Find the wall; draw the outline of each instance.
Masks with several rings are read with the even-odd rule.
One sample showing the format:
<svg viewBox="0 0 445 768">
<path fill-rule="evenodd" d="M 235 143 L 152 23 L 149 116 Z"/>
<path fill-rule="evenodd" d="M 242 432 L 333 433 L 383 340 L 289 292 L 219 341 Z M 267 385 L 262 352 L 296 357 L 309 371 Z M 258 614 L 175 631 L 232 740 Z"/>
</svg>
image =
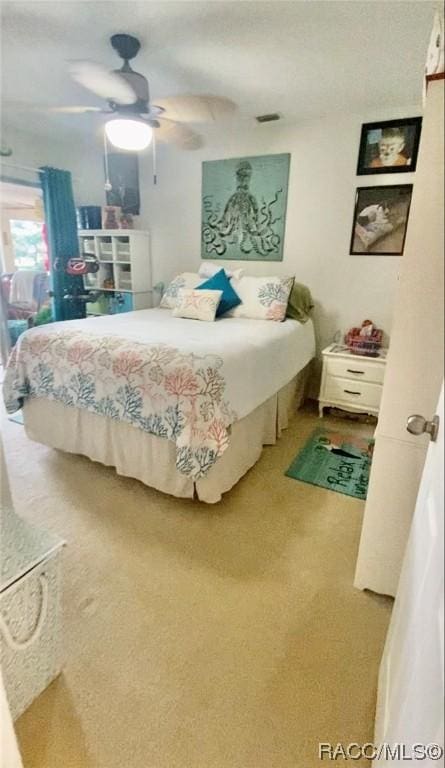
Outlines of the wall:
<svg viewBox="0 0 445 768">
<path fill-rule="evenodd" d="M 23 130 L 9 129 L 6 125 L 3 129 L 3 134 L 13 149 L 13 156 L 3 159 L 1 173 L 5 176 L 24 181 L 35 182 L 38 178 L 37 174 L 9 167 L 8 163 L 36 168 L 47 165 L 71 171 L 73 178 L 73 188 L 76 204 L 104 203 L 104 185 L 101 145 L 94 134 L 90 136 L 84 133 L 63 138 L 59 135 L 46 137 L 35 134 L 30 130 Z"/>
<path fill-rule="evenodd" d="M 291 163 L 284 254 L 284 262 L 235 262 L 250 274 L 291 274 L 310 287 L 316 303 L 315 318 L 319 350 L 328 344 L 337 330 L 343 331 L 369 317 L 390 334 L 393 299 L 402 257 L 350 256 L 349 249 L 356 186 L 413 182 L 415 174 L 406 173 L 355 177 L 361 126 L 363 122 L 421 114 L 420 106 L 375 110 L 368 115 L 337 115 L 298 125 L 251 123 L 208 132 L 206 147 L 198 152 L 180 152 L 171 147 L 158 152 L 158 185 L 153 188 L 150 159 L 141 158 L 140 167 L 143 208 L 141 225 L 151 228 L 154 280 L 169 280 L 176 271 L 198 269 L 200 261 L 201 165 L 202 160 L 270 153 L 291 152 Z"/>
</svg>

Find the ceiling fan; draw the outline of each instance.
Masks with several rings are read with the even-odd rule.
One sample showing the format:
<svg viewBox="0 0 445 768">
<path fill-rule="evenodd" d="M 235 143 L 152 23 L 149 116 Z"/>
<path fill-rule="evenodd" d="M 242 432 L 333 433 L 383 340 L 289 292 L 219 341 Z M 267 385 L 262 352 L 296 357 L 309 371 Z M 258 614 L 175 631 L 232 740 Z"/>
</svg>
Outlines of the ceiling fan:
<svg viewBox="0 0 445 768">
<path fill-rule="evenodd" d="M 97 112 L 109 115 L 110 119 L 105 123 L 105 133 L 111 144 L 120 149 L 138 151 L 146 148 L 150 144 L 154 131 L 157 140 L 175 144 L 182 149 L 196 149 L 202 146 L 203 141 L 201 136 L 186 124 L 214 122 L 229 116 L 235 111 L 235 105 L 228 99 L 212 96 L 183 96 L 161 99 L 154 104 L 150 103 L 149 86 L 146 77 L 132 69 L 129 62 L 136 56 L 141 47 L 138 39 L 128 34 L 115 34 L 110 39 L 112 47 L 123 60 L 121 69 L 110 71 L 102 65 L 91 61 L 73 61 L 70 65 L 70 74 L 74 80 L 107 102 L 107 107 L 93 107 L 71 106 L 49 108 L 52 112 L 72 114 L 80 113 Z"/>
</svg>

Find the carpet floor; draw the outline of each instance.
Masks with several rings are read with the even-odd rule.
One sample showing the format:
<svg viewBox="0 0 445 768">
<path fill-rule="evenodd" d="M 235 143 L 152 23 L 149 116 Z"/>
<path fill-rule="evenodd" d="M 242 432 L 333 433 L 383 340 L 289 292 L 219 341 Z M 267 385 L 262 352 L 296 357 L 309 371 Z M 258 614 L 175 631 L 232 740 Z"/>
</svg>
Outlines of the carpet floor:
<svg viewBox="0 0 445 768">
<path fill-rule="evenodd" d="M 218 505 L 212 506 L 165 496 L 82 457 L 72 457 L 30 442 L 20 425 L 3 420 L 3 436 L 16 510 L 29 520 L 43 525 L 67 539 L 64 568 L 64 617 L 66 664 L 63 673 L 33 704 L 16 724 L 26 768 L 311 768 L 319 765 L 318 742 L 364 742 L 372 740 L 377 675 L 392 601 L 352 587 L 364 502 L 283 476 L 285 470 L 319 421 L 311 409 L 300 410 L 277 445 L 265 449 L 260 461 Z M 370 427 L 326 417 L 324 424 L 370 436 Z"/>
</svg>

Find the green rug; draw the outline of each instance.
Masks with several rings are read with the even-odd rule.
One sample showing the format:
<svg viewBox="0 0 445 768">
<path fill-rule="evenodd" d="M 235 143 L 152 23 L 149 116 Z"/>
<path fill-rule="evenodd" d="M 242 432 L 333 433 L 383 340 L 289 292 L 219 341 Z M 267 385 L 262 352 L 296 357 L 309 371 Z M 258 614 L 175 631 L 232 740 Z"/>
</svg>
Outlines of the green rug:
<svg viewBox="0 0 445 768">
<path fill-rule="evenodd" d="M 23 425 L 23 415 L 21 410 L 20 410 L 9 416 L 8 415 L 8 420 L 12 422 L 17 423 Z"/>
<path fill-rule="evenodd" d="M 361 499 L 366 499 L 374 441 L 348 434 L 343 434 L 318 427 L 311 436 L 285 473 L 288 477 Z"/>
</svg>

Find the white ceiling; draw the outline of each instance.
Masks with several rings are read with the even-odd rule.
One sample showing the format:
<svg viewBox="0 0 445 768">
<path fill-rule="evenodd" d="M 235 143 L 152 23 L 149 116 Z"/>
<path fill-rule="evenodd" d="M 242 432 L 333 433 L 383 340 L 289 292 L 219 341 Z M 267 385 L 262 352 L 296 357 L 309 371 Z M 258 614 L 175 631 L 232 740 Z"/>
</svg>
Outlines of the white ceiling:
<svg viewBox="0 0 445 768">
<path fill-rule="evenodd" d="M 153 99 L 183 93 L 227 96 L 237 104 L 241 119 L 252 119 L 255 115 L 276 111 L 292 122 L 337 111 L 360 112 L 387 105 L 420 104 L 423 68 L 433 19 L 434 4 L 429 2 L 355 1 L 251 1 L 247 0 L 188 2 L 130 2 L 85 0 L 81 2 L 2 2 L 2 99 L 4 119 L 8 126 L 25 127 L 39 133 L 89 131 L 91 116 L 42 115 L 35 107 L 99 103 L 92 95 L 70 80 L 67 71 L 67 59 L 91 58 L 115 68 L 120 62 L 109 43 L 110 34 L 127 31 L 139 37 L 144 45 L 133 66 L 148 77 Z"/>
</svg>

